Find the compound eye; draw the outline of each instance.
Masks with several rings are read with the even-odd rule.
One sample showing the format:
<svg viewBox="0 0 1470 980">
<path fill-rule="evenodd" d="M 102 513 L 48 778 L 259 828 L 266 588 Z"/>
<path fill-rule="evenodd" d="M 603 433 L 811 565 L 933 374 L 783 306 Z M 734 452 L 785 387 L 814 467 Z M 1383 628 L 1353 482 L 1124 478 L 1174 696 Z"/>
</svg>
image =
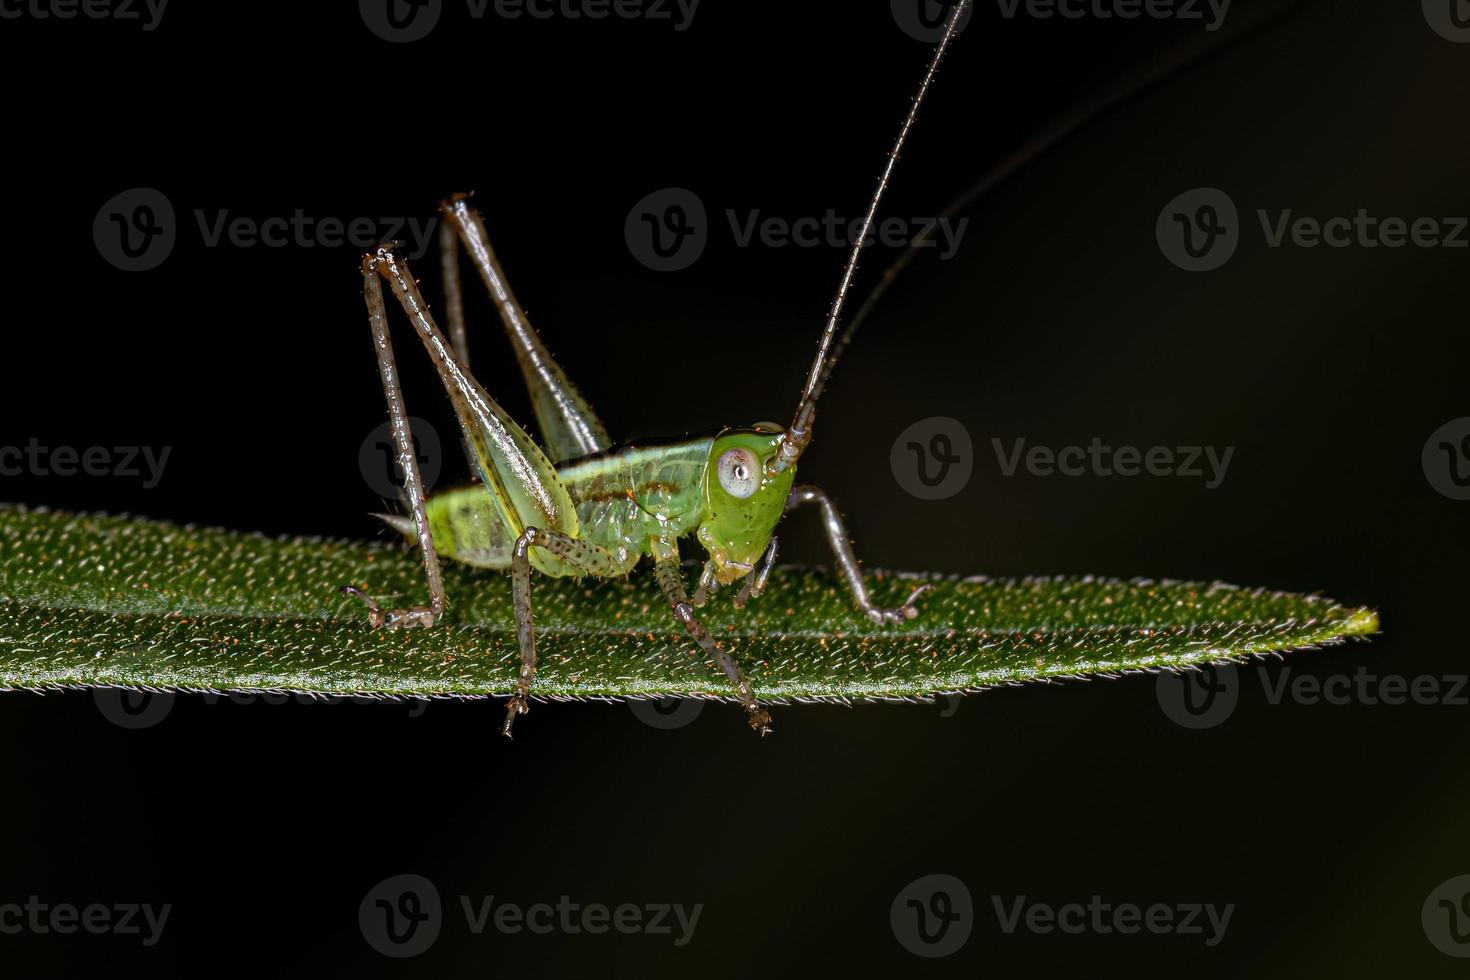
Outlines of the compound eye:
<svg viewBox="0 0 1470 980">
<path fill-rule="evenodd" d="M 729 495 L 738 499 L 745 499 L 751 497 L 759 487 L 760 477 L 759 461 L 754 453 L 745 448 L 733 448 L 723 453 L 717 462 L 717 473 L 721 487 Z"/>
</svg>

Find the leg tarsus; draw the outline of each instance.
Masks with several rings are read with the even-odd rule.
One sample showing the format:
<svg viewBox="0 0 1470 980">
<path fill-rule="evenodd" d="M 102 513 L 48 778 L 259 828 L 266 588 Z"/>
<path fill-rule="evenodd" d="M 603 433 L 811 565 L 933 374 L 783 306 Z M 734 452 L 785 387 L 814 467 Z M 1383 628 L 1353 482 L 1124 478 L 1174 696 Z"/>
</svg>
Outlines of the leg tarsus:
<svg viewBox="0 0 1470 980">
<path fill-rule="evenodd" d="M 898 623 L 916 618 L 920 612 L 914 604 L 918 597 L 933 587 L 928 584 L 924 584 L 913 590 L 901 606 L 892 608 L 868 607 L 865 611 L 870 620 L 879 625 L 886 623 Z"/>
<path fill-rule="evenodd" d="M 763 592 L 768 578 L 777 556 L 777 538 L 773 536 L 770 540 L 762 565 L 755 574 L 747 576 L 744 584 L 734 600 L 734 604 L 737 609 L 743 609 L 750 599 L 759 598 Z"/>
<path fill-rule="evenodd" d="M 512 727 L 515 717 L 528 713 L 528 698 L 519 691 L 508 700 L 506 717 L 502 727 L 502 735 L 508 739 L 513 738 Z"/>
<path fill-rule="evenodd" d="M 890 608 L 878 607 L 871 601 L 843 522 L 831 500 L 820 488 L 812 485 L 794 487 L 784 509 L 788 513 L 803 505 L 816 504 L 822 513 L 822 523 L 839 570 L 846 581 L 856 603 L 874 624 L 897 623 L 913 619 L 920 613 L 914 603 L 931 586 L 922 584 L 912 592 L 901 606 Z"/>
<path fill-rule="evenodd" d="M 385 610 L 371 596 L 354 586 L 347 585 L 340 588 L 341 593 L 358 599 L 368 608 L 370 626 L 375 629 L 380 628 L 394 629 L 399 628 L 430 627 L 434 625 L 440 613 L 430 607 L 420 606 Z"/>
<path fill-rule="evenodd" d="M 717 568 L 716 564 L 712 559 L 706 562 L 700 577 L 696 591 L 690 602 L 696 608 L 704 606 L 708 598 L 718 591 L 719 583 L 715 576 Z"/>
</svg>

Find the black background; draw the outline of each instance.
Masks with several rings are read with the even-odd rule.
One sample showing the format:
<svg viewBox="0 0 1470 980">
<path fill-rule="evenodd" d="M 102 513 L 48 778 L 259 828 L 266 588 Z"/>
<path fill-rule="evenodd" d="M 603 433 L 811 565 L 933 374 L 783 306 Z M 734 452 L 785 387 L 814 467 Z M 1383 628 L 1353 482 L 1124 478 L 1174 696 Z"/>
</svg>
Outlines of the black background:
<svg viewBox="0 0 1470 980">
<path fill-rule="evenodd" d="M 1151 676 L 1007 689 L 951 704 L 779 707 L 774 737 L 754 739 L 733 707 L 710 705 L 687 727 L 658 731 L 620 704 L 538 704 L 506 744 L 495 705 L 236 705 L 180 696 L 161 723 L 134 732 L 109 722 L 88 692 L 0 697 L 8 776 L 0 826 L 0 902 L 173 904 L 157 947 L 123 935 L 0 935 L 6 975 L 49 975 L 105 966 L 185 976 L 227 965 L 270 974 L 785 975 L 808 971 L 1029 976 L 1448 976 L 1464 967 L 1429 944 L 1419 918 L 1430 890 L 1470 868 L 1465 836 L 1464 705 L 1272 704 L 1261 678 L 1464 675 L 1462 550 L 1469 506 L 1436 493 L 1419 462 L 1430 432 L 1465 414 L 1467 249 L 1267 247 L 1255 212 L 1413 217 L 1470 215 L 1469 48 L 1433 33 L 1417 4 L 1235 2 L 1220 33 L 1195 22 L 1004 19 L 990 2 L 959 39 L 900 164 L 885 215 L 930 216 L 1067 110 L 1174 54 L 1221 40 L 1217 53 L 1107 115 L 974 206 L 958 257 L 920 259 L 865 328 L 836 377 L 802 473 L 838 499 L 868 565 L 958 573 L 1147 575 L 1314 591 L 1382 611 L 1381 637 L 1240 669 L 1239 705 L 1222 725 L 1189 731 L 1165 716 Z M 927 56 L 883 4 L 703 2 L 686 31 L 654 20 L 472 19 L 453 1 L 428 39 L 393 45 L 370 34 L 354 5 L 170 5 L 156 31 L 119 21 L 1 20 L 0 43 L 8 69 L 3 444 L 172 447 L 163 478 L 5 476 L 0 499 L 283 533 L 378 536 L 357 447 L 384 416 L 352 247 L 206 247 L 193 216 L 429 217 L 443 193 L 473 188 L 520 300 L 616 437 L 702 432 L 789 414 L 844 256 L 838 248 L 736 247 L 723 215 L 859 214 Z M 1237 447 L 1225 482 L 1211 491 L 1197 479 L 1001 476 L 990 439 L 1064 447 L 1099 437 L 1110 445 Z M 459 895 L 517 902 L 704 904 L 692 942 L 677 949 L 668 936 L 471 934 Z M 1226 936 L 1005 934 L 991 902 L 1235 903 Z M 1225 189 L 1241 210 L 1242 245 L 1221 270 L 1187 274 L 1161 255 L 1154 220 L 1174 195 L 1202 185 Z M 432 879 L 447 909 L 439 941 L 416 960 L 386 959 L 363 940 L 357 905 L 385 877 L 410 871 Z M 671 185 L 695 190 L 711 214 L 710 246 L 687 271 L 659 274 L 629 254 L 623 219 L 643 195 Z M 975 477 L 959 496 L 925 503 L 902 491 L 887 459 L 899 431 L 936 414 L 960 419 L 975 440 Z M 921 960 L 894 939 L 888 906 L 909 881 L 942 871 L 966 881 L 975 902 L 974 934 L 953 957 Z M 132 187 L 157 187 L 178 213 L 178 244 L 156 270 L 124 273 L 102 259 L 91 226 L 104 201 Z M 530 406 L 489 308 L 470 291 L 476 375 L 521 419 Z M 399 348 L 410 409 L 450 433 L 445 401 L 405 330 Z M 798 521 L 781 533 L 788 560 L 826 562 L 814 525 Z M 875 249 L 860 271 L 860 296 L 892 255 Z M 417 266 L 431 301 L 440 294 L 433 252 Z M 1252 35 L 1243 28 L 1284 9 L 1292 16 Z"/>
</svg>

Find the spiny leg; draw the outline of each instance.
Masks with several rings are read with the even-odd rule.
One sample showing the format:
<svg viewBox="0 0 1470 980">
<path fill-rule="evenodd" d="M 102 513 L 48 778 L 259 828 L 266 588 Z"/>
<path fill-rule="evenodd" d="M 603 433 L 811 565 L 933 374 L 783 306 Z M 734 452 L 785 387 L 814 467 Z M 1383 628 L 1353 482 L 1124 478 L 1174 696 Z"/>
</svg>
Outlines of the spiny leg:
<svg viewBox="0 0 1470 980">
<path fill-rule="evenodd" d="M 507 714 L 502 730 L 503 735 L 510 738 L 512 725 L 517 716 L 527 713 L 530 688 L 535 676 L 537 661 L 530 591 L 531 587 L 530 548 L 537 547 L 550 552 L 583 572 L 600 577 L 612 577 L 623 574 L 628 568 L 612 552 L 558 531 L 527 527 L 516 540 L 511 563 L 514 611 L 517 623 L 521 664 L 514 693 L 507 706 Z"/>
<path fill-rule="evenodd" d="M 607 432 L 591 407 L 546 348 L 513 293 L 489 241 L 486 230 L 478 212 L 468 204 L 468 195 L 457 194 L 440 204 L 445 228 L 455 228 L 493 301 L 510 338 L 532 399 L 534 413 L 549 454 L 554 463 L 607 450 L 612 444 Z M 454 257 L 453 282 L 457 290 L 458 264 Z M 454 299 L 450 302 L 450 325 L 454 326 Z M 445 257 L 446 283 L 450 282 L 448 270 L 451 258 Z M 441 249 L 446 240 L 441 230 Z"/>
<path fill-rule="evenodd" d="M 873 604 L 863 581 L 860 568 L 841 518 L 832 502 L 820 488 L 810 485 L 794 487 L 785 505 L 785 512 L 789 513 L 802 505 L 816 504 L 822 512 L 822 523 L 838 566 L 857 604 L 873 623 L 898 622 L 915 618 L 919 613 L 914 604 L 917 598 L 929 589 L 930 585 L 921 585 L 913 591 L 901 606 L 894 608 L 881 608 Z"/>
<path fill-rule="evenodd" d="M 450 223 L 441 222 L 439 226 L 438 239 L 445 303 L 448 337 L 456 359 L 461 367 L 468 373 L 470 365 L 460 268 L 457 232 Z M 473 446 L 467 440 L 461 439 L 462 449 L 472 470 L 477 465 Z"/>
<path fill-rule="evenodd" d="M 438 238 L 449 336 L 456 356 L 462 367 L 468 370 L 470 363 L 467 341 L 467 332 L 463 304 L 456 230 L 450 223 L 442 222 L 439 227 Z"/>
<path fill-rule="evenodd" d="M 389 247 L 382 247 L 370 258 L 380 277 L 387 281 L 426 350 L 455 409 L 461 431 L 486 491 L 490 494 L 507 527 L 518 534 L 527 527 L 536 526 L 576 534 L 579 525 L 569 493 L 545 453 L 461 365 L 448 340 L 433 319 L 406 264 Z M 538 569 L 549 574 L 570 574 L 574 571 L 552 557 L 538 563 Z"/>
<path fill-rule="evenodd" d="M 734 688 L 741 703 L 747 712 L 750 726 L 762 735 L 770 734 L 771 728 L 771 716 L 757 703 L 753 690 L 740 668 L 696 616 L 686 594 L 676 545 L 666 542 L 657 542 L 655 546 L 655 576 L 675 616 L 708 656 L 715 660 Z"/>
<path fill-rule="evenodd" d="M 366 262 L 389 284 L 427 351 L 452 402 L 485 489 L 505 527 L 518 535 L 510 560 L 522 661 L 516 692 L 511 698 L 503 731 L 508 737 L 515 715 L 526 713 L 536 660 L 530 602 L 530 573 L 533 568 L 552 576 L 592 574 L 607 577 L 624 574 L 629 568 L 628 555 L 617 555 L 577 539 L 579 524 L 568 490 L 541 449 L 478 384 L 460 362 L 449 341 L 435 323 L 405 263 L 388 247 L 381 247 Z M 533 559 L 531 547 L 541 549 Z"/>
<path fill-rule="evenodd" d="M 425 510 L 425 494 L 417 462 L 417 456 L 402 396 L 391 340 L 388 333 L 381 285 L 372 257 L 363 260 L 364 294 L 394 442 L 405 480 L 404 490 L 420 545 L 430 594 L 430 606 L 383 610 L 376 601 L 354 586 L 343 586 L 341 592 L 359 599 L 369 608 L 371 626 L 389 628 L 423 626 L 432 626 L 442 615 L 446 601 L 439 559 L 433 543 Z"/>
</svg>

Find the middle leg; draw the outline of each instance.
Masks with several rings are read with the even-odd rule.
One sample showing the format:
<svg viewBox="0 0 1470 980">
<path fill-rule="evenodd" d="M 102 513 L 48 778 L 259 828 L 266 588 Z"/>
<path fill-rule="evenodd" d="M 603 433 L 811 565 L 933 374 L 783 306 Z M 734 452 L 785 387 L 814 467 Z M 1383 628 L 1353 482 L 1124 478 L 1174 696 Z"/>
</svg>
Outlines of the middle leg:
<svg viewBox="0 0 1470 980">
<path fill-rule="evenodd" d="M 514 693 L 508 704 L 502 734 L 510 738 L 513 723 L 517 716 L 528 713 L 530 688 L 534 680 L 537 662 L 531 601 L 531 570 L 530 549 L 534 547 L 550 552 L 577 570 L 597 577 L 608 578 L 625 574 L 636 561 L 630 562 L 608 550 L 559 531 L 528 526 L 516 539 L 511 562 L 514 610 L 517 626 L 521 664 Z"/>
</svg>

